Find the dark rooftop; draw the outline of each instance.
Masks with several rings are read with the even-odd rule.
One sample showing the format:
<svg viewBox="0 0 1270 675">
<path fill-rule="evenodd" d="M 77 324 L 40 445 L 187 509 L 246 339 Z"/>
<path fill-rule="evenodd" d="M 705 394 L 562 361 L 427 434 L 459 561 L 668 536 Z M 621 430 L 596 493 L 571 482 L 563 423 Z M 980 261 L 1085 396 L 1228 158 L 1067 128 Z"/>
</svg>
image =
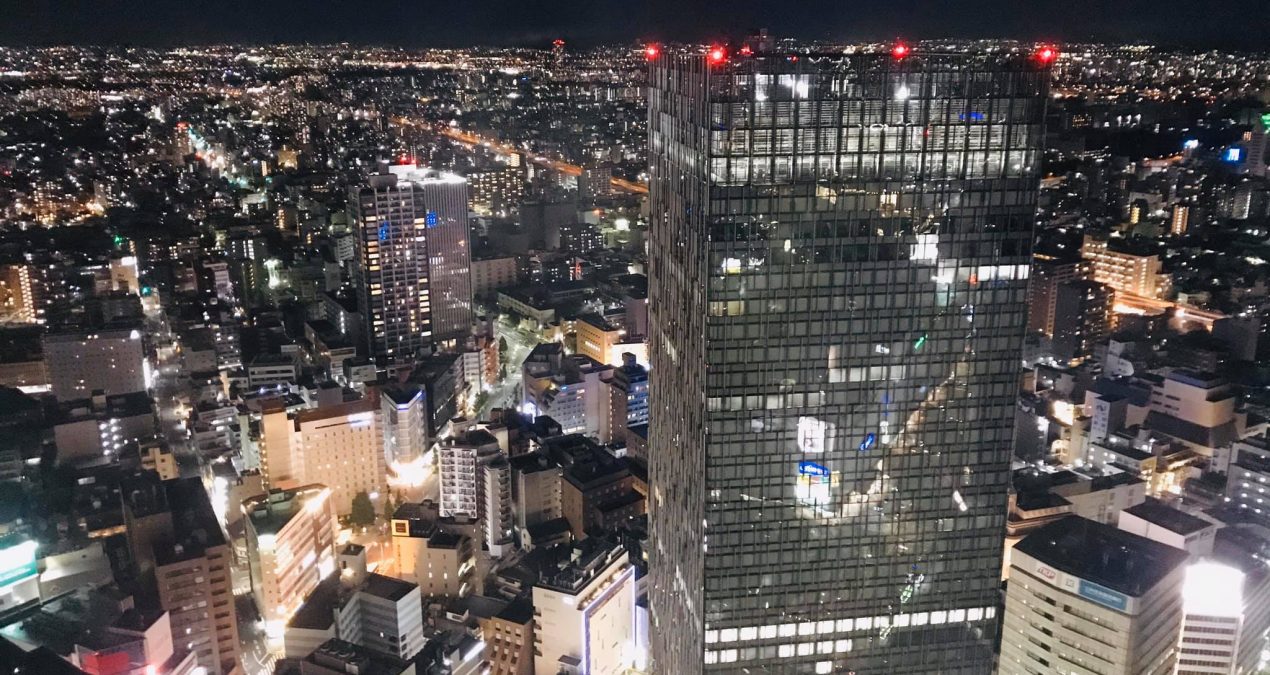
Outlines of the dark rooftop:
<svg viewBox="0 0 1270 675">
<path fill-rule="evenodd" d="M 374 573 L 369 573 L 366 578 L 361 590 L 368 594 L 395 602 L 400 600 L 418 587 L 414 584 L 394 578 Z"/>
<path fill-rule="evenodd" d="M 1153 497 L 1147 497 L 1143 503 L 1136 505 L 1124 510 L 1128 513 L 1182 535 L 1188 535 L 1212 526 L 1212 523 L 1174 508 Z"/>
<path fill-rule="evenodd" d="M 533 604 L 526 598 L 522 597 L 508 604 L 502 611 L 497 614 L 497 618 L 513 623 L 523 625 L 527 624 L 532 620 L 534 609 Z"/>
<path fill-rule="evenodd" d="M 1014 549 L 1066 573 L 1071 574 L 1133 597 L 1140 597 L 1188 559 L 1187 552 L 1110 526 L 1074 516 L 1055 521 L 1033 532 L 1018 543 Z"/>
</svg>

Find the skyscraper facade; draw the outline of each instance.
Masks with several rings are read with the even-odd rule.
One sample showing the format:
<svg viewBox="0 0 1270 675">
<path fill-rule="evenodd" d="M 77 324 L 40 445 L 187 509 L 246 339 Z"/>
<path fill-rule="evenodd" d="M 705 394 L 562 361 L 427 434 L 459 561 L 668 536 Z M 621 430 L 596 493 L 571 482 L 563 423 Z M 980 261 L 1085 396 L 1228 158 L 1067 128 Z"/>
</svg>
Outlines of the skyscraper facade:
<svg viewBox="0 0 1270 675">
<path fill-rule="evenodd" d="M 424 170 L 409 165 L 389 167 L 388 171 L 370 177 L 366 185 L 354 188 L 349 200 L 350 218 L 357 230 L 353 276 L 365 325 L 370 355 L 382 364 L 407 362 L 421 349 L 466 335 L 471 321 L 470 240 L 467 216 L 467 184 L 460 176 Z"/>
<path fill-rule="evenodd" d="M 892 54 L 707 53 L 654 59 L 650 84 L 650 414 L 652 655 L 657 672 L 873 673 L 990 672 L 996 623 L 1015 390 L 1025 318 L 1025 303 L 1050 53 L 1003 55 L 917 53 L 899 46 Z"/>
</svg>

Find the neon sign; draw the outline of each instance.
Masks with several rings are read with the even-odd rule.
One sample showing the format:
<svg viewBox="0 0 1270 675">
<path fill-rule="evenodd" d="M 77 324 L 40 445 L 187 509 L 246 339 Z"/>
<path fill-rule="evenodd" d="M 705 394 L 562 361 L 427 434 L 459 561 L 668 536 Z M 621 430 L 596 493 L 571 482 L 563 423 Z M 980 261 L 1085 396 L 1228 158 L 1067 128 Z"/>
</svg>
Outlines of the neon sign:
<svg viewBox="0 0 1270 675">
<path fill-rule="evenodd" d="M 806 476 L 827 477 L 830 475 L 830 470 L 824 466 L 813 462 L 805 461 L 799 462 L 799 473 Z"/>
</svg>

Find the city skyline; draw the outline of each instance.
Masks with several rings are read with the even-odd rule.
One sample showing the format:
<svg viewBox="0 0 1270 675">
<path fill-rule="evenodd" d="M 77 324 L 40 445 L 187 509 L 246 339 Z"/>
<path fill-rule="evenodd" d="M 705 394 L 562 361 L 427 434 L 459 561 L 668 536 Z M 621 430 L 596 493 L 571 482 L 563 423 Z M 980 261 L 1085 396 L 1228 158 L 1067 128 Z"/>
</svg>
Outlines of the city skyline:
<svg viewBox="0 0 1270 675">
<path fill-rule="evenodd" d="M 1107 3 L 1099 0 L 1070 0 L 1066 2 L 1019 3 L 1002 0 L 938 2 L 915 0 L 899 3 L 865 0 L 847 12 L 830 0 L 779 3 L 751 0 L 724 5 L 704 0 L 631 2 L 627 0 L 572 1 L 534 4 L 502 0 L 418 6 L 374 0 L 352 6 L 333 0 L 245 3 L 234 12 L 215 12 L 195 3 L 156 3 L 145 0 L 127 0 L 108 9 L 85 0 L 19 0 L 10 21 L 0 28 L 0 44 L 122 44 L 163 46 L 223 43 L 339 43 L 453 47 L 481 45 L 544 47 L 559 38 L 583 48 L 611 42 L 644 41 L 708 42 L 738 38 L 762 26 L 782 35 L 806 40 L 865 41 L 971 38 L 1083 42 L 1109 40 L 1151 41 L 1197 48 L 1260 49 L 1257 35 L 1270 34 L 1270 18 L 1234 0 L 1200 3 L 1176 0 Z"/>
<path fill-rule="evenodd" d="M 216 14 L 196 5 L 83 5 L 71 0 L 50 20 L 109 42 L 119 26 L 177 43 L 195 25 L 203 47 L 0 47 L 0 662 L 20 675 L 300 675 L 314 671 L 386 675 L 1023 674 L 1268 675 L 1270 664 L 1270 54 L 1138 44 L 1125 14 L 1199 38 L 1219 26 L 1253 30 L 1261 17 L 1175 4 L 898 5 L 891 14 L 812 3 L 479 5 L 308 7 L 251 4 Z M 377 45 L 295 43 L 251 46 L 216 42 L 226 26 L 237 34 L 365 35 Z M 1054 36 L 1077 23 L 1120 34 L 1106 43 L 1039 41 L 1015 19 L 1045 20 Z M 940 19 L 946 35 L 968 27 L 1007 31 L 1015 40 L 921 40 L 923 22 Z M 844 36 L 915 15 L 901 35 L 850 43 Z M 507 38 L 530 47 L 437 47 Z M 421 48 L 384 47 L 399 37 L 430 38 Z M 41 23 L 20 19 L 28 42 L 40 38 Z M 620 28 L 622 41 L 587 44 Z"/>
</svg>

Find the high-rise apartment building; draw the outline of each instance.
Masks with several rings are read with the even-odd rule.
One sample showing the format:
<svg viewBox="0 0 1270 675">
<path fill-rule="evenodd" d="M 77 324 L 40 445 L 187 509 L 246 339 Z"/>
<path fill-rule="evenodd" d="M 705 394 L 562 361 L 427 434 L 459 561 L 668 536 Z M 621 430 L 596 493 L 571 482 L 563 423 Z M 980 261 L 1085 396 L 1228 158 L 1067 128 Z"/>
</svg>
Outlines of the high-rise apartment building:
<svg viewBox="0 0 1270 675">
<path fill-rule="evenodd" d="M 752 47 L 733 55 L 721 47 L 696 55 L 665 55 L 652 61 L 650 89 L 650 431 L 650 630 L 653 666 L 659 672 L 794 672 L 983 673 L 991 669 L 1013 421 L 1048 74 L 1053 51 L 1010 55 L 920 53 L 900 46 L 892 53 L 767 53 Z"/>
<path fill-rule="evenodd" d="M 1082 256 L 1093 263 L 1093 280 L 1111 286 L 1117 293 L 1126 293 L 1149 298 L 1165 298 L 1170 292 L 1172 283 L 1170 275 L 1162 270 L 1163 264 L 1158 254 L 1151 252 L 1122 250 L 1118 247 L 1130 245 L 1117 241 L 1114 248 L 1108 239 L 1103 239 L 1090 235 L 1085 235 L 1081 249 Z"/>
<path fill-rule="evenodd" d="M 22 263 L 0 264 L 0 317 L 15 323 L 42 323 L 46 317 L 42 301 L 43 289 L 38 269 L 33 265 Z"/>
<path fill-rule="evenodd" d="M 1055 314 L 1058 286 L 1067 282 L 1088 280 L 1092 278 L 1092 263 L 1083 259 L 1071 261 L 1056 259 L 1050 256 L 1036 255 L 1033 260 L 1028 289 L 1028 333 L 1039 332 L 1052 337 L 1055 331 Z"/>
<path fill-rule="evenodd" d="M 1094 281 L 1080 280 L 1060 284 L 1055 288 L 1053 342 L 1053 352 L 1060 358 L 1068 360 L 1080 359 L 1092 355 L 1096 344 L 1108 335 L 1111 329 L 1114 293 L 1110 287 Z"/>
<path fill-rule="evenodd" d="M 470 234 L 468 223 L 467 183 L 459 176 L 423 170 L 412 165 L 390 167 L 389 172 L 371 176 L 366 185 L 353 189 L 350 199 L 350 220 L 358 225 L 353 273 L 371 356 L 384 363 L 406 362 L 422 348 L 467 335 L 471 321 Z"/>
</svg>

